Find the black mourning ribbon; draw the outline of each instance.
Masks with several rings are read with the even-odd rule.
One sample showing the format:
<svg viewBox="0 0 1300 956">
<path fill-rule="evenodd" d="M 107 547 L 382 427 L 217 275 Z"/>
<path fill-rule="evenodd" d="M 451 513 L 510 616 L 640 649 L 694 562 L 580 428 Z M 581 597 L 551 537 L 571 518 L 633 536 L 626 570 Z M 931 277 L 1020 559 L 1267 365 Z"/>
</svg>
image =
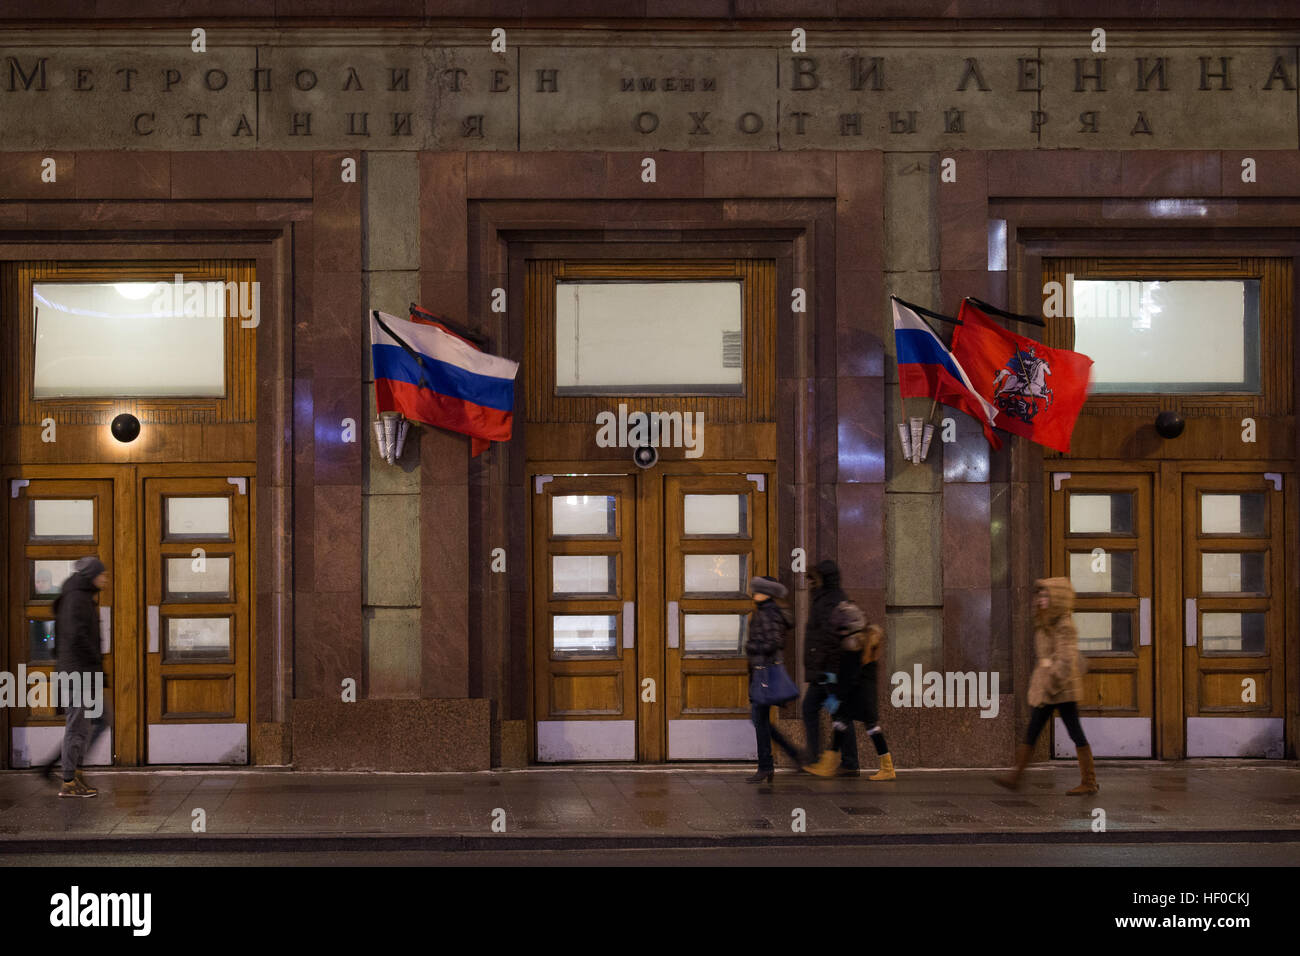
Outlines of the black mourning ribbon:
<svg viewBox="0 0 1300 956">
<path fill-rule="evenodd" d="M 397 342 L 400 347 L 415 361 L 420 369 L 419 388 L 429 388 L 430 386 L 425 376 L 425 362 L 423 356 L 408 343 L 394 332 L 381 318 L 378 310 L 374 310 L 372 314 L 379 327 L 388 335 Z"/>
<path fill-rule="evenodd" d="M 981 310 L 1006 319 L 1046 328 L 1046 322 L 1034 316 L 1013 313 L 990 304 L 974 297 L 968 296 L 966 298 Z"/>
</svg>

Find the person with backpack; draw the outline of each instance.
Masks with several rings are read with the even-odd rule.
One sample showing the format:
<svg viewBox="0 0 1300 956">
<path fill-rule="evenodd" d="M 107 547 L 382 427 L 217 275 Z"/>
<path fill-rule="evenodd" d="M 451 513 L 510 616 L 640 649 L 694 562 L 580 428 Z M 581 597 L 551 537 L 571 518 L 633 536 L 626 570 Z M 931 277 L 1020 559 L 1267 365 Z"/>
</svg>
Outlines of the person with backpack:
<svg viewBox="0 0 1300 956">
<path fill-rule="evenodd" d="M 865 622 L 860 610 L 848 601 L 838 606 L 831 619 L 833 630 L 842 634 L 835 690 L 827 699 L 826 706 L 833 718 L 833 735 L 830 749 L 825 751 L 818 762 L 806 768 L 815 775 L 828 777 L 836 775 L 843 737 L 855 721 L 861 721 L 866 725 L 880 760 L 880 769 L 868 779 L 875 781 L 896 780 L 892 758 L 878 721 L 877 695 L 878 663 L 883 647 L 884 629 L 875 623 L 862 627 Z"/>
<path fill-rule="evenodd" d="M 784 586 L 771 577 L 756 577 L 750 580 L 750 590 L 756 607 L 749 617 L 745 648 L 750 671 L 751 718 L 755 728 L 758 766 L 757 772 L 746 780 L 751 783 L 771 783 L 774 777 L 773 742 L 780 746 L 796 763 L 801 763 L 799 751 L 770 721 L 770 708 L 798 697 L 798 689 L 783 669 L 783 646 L 793 623 L 790 613 L 776 601 L 788 593 Z"/>
<path fill-rule="evenodd" d="M 1038 737 L 1054 711 L 1058 712 L 1072 741 L 1076 745 L 1081 777 L 1080 784 L 1067 792 L 1073 796 L 1099 793 L 1092 752 L 1079 719 L 1077 702 L 1082 696 L 1082 677 L 1086 670 L 1086 662 L 1079 651 L 1077 630 L 1072 618 L 1075 594 L 1069 578 L 1057 577 L 1037 580 L 1034 602 L 1034 644 L 1037 662 L 1029 682 L 1028 701 L 1032 709 L 1025 741 L 1017 746 L 1016 766 L 1010 775 L 993 779 L 997 784 L 1011 790 L 1019 789 L 1023 772 L 1028 764 Z"/>
<path fill-rule="evenodd" d="M 830 619 L 836 607 L 849 599 L 840 586 L 840 571 L 835 561 L 827 559 L 820 562 L 814 570 L 811 606 L 805 632 L 805 676 L 809 684 L 802 706 L 806 752 L 805 768 L 818 762 L 821 751 L 820 713 L 826 701 L 834 692 L 834 685 L 838 678 L 837 664 L 841 638 L 833 632 Z M 859 772 L 855 731 L 851 722 L 840 739 L 841 762 L 838 773 L 845 776 L 857 776 Z"/>
<path fill-rule="evenodd" d="M 87 556 L 78 560 L 53 604 L 57 666 L 59 673 L 78 675 L 79 679 L 88 680 L 103 669 L 100 648 L 99 616 L 96 608 L 99 592 L 108 585 L 109 575 L 104 565 L 96 556 Z M 88 718 L 85 707 L 66 707 L 66 725 L 61 754 L 63 784 L 57 796 L 87 798 L 97 796 L 98 791 L 87 784 L 79 767 L 99 735 L 110 725 L 112 713 L 106 698 L 103 713 L 95 720 Z M 52 762 L 43 769 L 47 778 L 52 772 Z"/>
</svg>

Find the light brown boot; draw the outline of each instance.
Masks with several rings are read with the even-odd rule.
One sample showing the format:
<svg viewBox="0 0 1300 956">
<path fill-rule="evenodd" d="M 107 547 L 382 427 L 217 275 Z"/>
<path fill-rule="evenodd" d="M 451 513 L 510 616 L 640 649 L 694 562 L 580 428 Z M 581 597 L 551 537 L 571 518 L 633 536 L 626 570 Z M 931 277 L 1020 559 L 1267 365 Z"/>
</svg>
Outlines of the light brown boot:
<svg viewBox="0 0 1300 956">
<path fill-rule="evenodd" d="M 832 777 L 836 775 L 840 764 L 840 753 L 836 750 L 825 750 L 819 760 L 813 764 L 806 765 L 803 769 L 812 774 L 824 777 Z"/>
<path fill-rule="evenodd" d="M 896 779 L 896 775 L 891 755 L 888 752 L 879 756 L 880 767 L 878 771 L 867 779 L 875 781 L 887 781 Z"/>
<path fill-rule="evenodd" d="M 1031 745 L 1022 743 L 1017 746 L 1015 767 L 1010 775 L 992 778 L 996 784 L 1010 790 L 1018 790 L 1023 772 L 1029 761 L 1033 749 Z"/>
<path fill-rule="evenodd" d="M 1081 781 L 1079 785 L 1067 792 L 1072 795 L 1085 795 L 1098 793 L 1099 789 L 1095 772 L 1095 766 L 1091 749 L 1089 745 L 1078 747 L 1078 759 L 1081 776 Z"/>
</svg>

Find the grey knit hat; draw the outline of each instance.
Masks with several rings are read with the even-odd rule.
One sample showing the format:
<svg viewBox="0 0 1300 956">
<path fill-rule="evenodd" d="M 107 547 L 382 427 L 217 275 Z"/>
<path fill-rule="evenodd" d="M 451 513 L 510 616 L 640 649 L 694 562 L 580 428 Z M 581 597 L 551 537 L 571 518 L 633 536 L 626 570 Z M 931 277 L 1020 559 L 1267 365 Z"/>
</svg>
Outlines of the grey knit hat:
<svg viewBox="0 0 1300 956">
<path fill-rule="evenodd" d="M 751 578 L 749 585 L 751 593 L 763 593 L 775 598 L 784 598 L 787 594 L 787 588 L 774 578 L 765 576 Z"/>
</svg>

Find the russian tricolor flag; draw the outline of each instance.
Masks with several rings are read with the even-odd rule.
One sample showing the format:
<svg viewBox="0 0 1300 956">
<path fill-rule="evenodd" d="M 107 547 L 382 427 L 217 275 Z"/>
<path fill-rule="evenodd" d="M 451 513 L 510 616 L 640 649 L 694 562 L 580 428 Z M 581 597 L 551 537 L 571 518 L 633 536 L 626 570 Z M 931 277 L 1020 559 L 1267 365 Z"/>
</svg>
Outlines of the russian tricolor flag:
<svg viewBox="0 0 1300 956">
<path fill-rule="evenodd" d="M 371 312 L 372 354 L 378 412 L 396 411 L 408 419 L 468 435 L 480 440 L 507 441 L 512 435 L 514 381 L 520 363 L 481 351 L 437 325 L 415 322 L 376 311 Z"/>
<path fill-rule="evenodd" d="M 895 299 L 891 299 L 901 397 L 920 397 L 931 398 L 969 414 L 981 423 L 986 438 L 995 450 L 1001 447 L 1001 442 L 992 430 L 998 410 L 974 389 L 966 373 L 925 320 L 918 314 Z"/>
</svg>

